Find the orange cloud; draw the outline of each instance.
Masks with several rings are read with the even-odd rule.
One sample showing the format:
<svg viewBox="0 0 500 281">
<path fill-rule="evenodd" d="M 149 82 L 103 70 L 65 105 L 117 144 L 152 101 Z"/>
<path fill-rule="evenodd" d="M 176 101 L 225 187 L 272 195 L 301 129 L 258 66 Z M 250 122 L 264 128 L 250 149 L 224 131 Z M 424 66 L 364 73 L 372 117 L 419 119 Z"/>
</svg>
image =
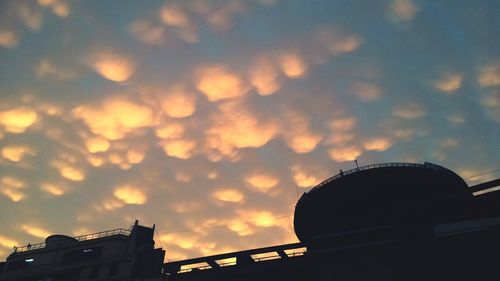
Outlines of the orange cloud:
<svg viewBox="0 0 500 281">
<path fill-rule="evenodd" d="M 142 162 L 145 156 L 145 152 L 141 151 L 135 149 L 131 149 L 127 151 L 126 157 L 128 162 L 132 164 L 137 164 Z"/>
<path fill-rule="evenodd" d="M 165 38 L 164 34 L 165 34 L 163 26 L 158 26 L 146 20 L 136 20 L 129 26 L 129 30 L 133 37 L 142 42 L 147 44 L 154 45 L 158 45 L 164 42 Z"/>
<path fill-rule="evenodd" d="M 59 167 L 59 171 L 61 176 L 72 181 L 81 181 L 85 179 L 85 172 L 81 169 L 75 167 L 63 165 L 62 165 L 60 166 Z"/>
<path fill-rule="evenodd" d="M 122 82 L 128 80 L 132 76 L 135 71 L 135 64 L 132 59 L 126 56 L 122 55 L 115 52 L 102 52 L 94 55 L 90 64 L 93 69 L 99 74 L 103 77 L 109 80 L 117 82 Z"/>
<path fill-rule="evenodd" d="M 38 31 L 40 30 L 43 23 L 43 15 L 39 9 L 34 6 L 28 4 L 28 2 L 17 2 L 16 9 L 17 15 L 23 24 L 31 30 L 34 31 Z"/>
<path fill-rule="evenodd" d="M 236 189 L 228 188 L 222 188 L 213 192 L 212 196 L 218 200 L 224 202 L 238 203 L 242 203 L 242 201 L 244 198 L 244 194 Z"/>
<path fill-rule="evenodd" d="M 293 166 L 292 169 L 294 183 L 295 182 L 299 187 L 304 188 L 308 188 L 312 187 L 316 185 L 320 182 L 320 178 L 307 172 L 302 168 L 299 166 Z"/>
<path fill-rule="evenodd" d="M 449 74 L 442 77 L 442 78 L 438 80 L 434 83 L 434 87 L 438 90 L 442 92 L 450 94 L 460 89 L 462 82 L 462 75 L 458 74 Z"/>
<path fill-rule="evenodd" d="M 478 77 L 478 81 L 481 86 L 486 87 L 496 86 L 500 85 L 500 63 L 498 63 L 494 64 L 488 65 L 482 68 Z"/>
<path fill-rule="evenodd" d="M 165 141 L 163 145 L 162 144 L 163 149 L 168 156 L 175 157 L 181 159 L 189 159 L 192 155 L 196 146 L 196 142 L 192 140 L 186 139 L 177 139 L 175 140 L 169 140 Z"/>
<path fill-rule="evenodd" d="M 363 145 L 366 150 L 383 151 L 387 150 L 388 149 L 392 146 L 392 142 L 389 138 L 381 137 L 379 138 L 372 138 L 365 141 Z"/>
<path fill-rule="evenodd" d="M 166 114 L 170 117 L 175 118 L 182 118 L 191 116 L 196 110 L 196 101 L 195 96 L 191 93 L 187 91 L 181 86 L 174 86 L 168 93 L 168 94 L 160 98 L 160 103 L 161 107 Z"/>
<path fill-rule="evenodd" d="M 113 193 L 114 196 L 126 204 L 130 204 L 141 205 L 145 203 L 146 203 L 147 199 L 146 194 L 139 188 L 133 186 L 127 185 L 116 187 Z"/>
<path fill-rule="evenodd" d="M 155 131 L 157 137 L 163 139 L 179 139 L 183 137 L 185 131 L 185 127 L 182 124 L 178 123 L 170 123 L 168 124 L 157 128 Z"/>
<path fill-rule="evenodd" d="M 284 74 L 290 78 L 298 78 L 302 77 L 305 73 L 308 67 L 307 64 L 298 54 L 294 53 L 285 53 L 280 56 L 280 65 L 282 70 Z"/>
<path fill-rule="evenodd" d="M 235 157 L 239 148 L 254 148 L 263 146 L 277 134 L 278 130 L 277 124 L 272 119 L 265 122 L 261 122 L 254 116 L 244 109 L 231 106 L 224 110 L 223 114 L 214 116 L 214 124 L 206 131 L 206 140 L 205 144 L 210 151 L 215 151 L 224 156 L 231 157 Z"/>
<path fill-rule="evenodd" d="M 12 146 L 7 146 L 3 147 L 1 151 L 1 155 L 5 158 L 11 161 L 16 162 L 20 161 L 26 155 L 33 155 L 35 154 L 34 150 L 30 148 L 25 146 L 14 145 Z"/>
<path fill-rule="evenodd" d="M 191 25 L 190 21 L 186 13 L 185 12 L 180 6 L 176 5 L 166 5 L 161 9 L 160 13 L 161 19 L 165 24 L 172 26 L 179 27 L 186 27 L 190 25 Z"/>
<path fill-rule="evenodd" d="M 259 192 L 265 193 L 270 191 L 271 190 L 275 187 L 276 187 L 280 180 L 277 176 L 271 174 L 265 173 L 253 173 L 245 178 L 245 181 L 255 190 Z"/>
<path fill-rule="evenodd" d="M 415 16 L 419 10 L 418 6 L 411 0 L 392 0 L 388 7 L 388 12 L 389 16 L 393 21 L 398 22 L 404 22 L 411 21 Z"/>
<path fill-rule="evenodd" d="M 330 127 L 332 131 L 346 131 L 351 130 L 356 126 L 358 122 L 357 119 L 353 118 L 338 118 L 340 119 L 335 119 L 330 122 Z"/>
<path fill-rule="evenodd" d="M 196 82 L 197 89 L 201 91 L 207 97 L 209 101 L 216 101 L 234 98 L 244 96 L 248 90 L 239 76 L 228 71 L 225 67 L 219 66 L 209 67 L 199 69 L 197 83 Z"/>
<path fill-rule="evenodd" d="M 337 34 L 337 33 L 330 30 L 321 30 L 318 34 L 316 39 L 320 47 L 329 55 L 334 56 L 339 54 L 352 52 L 358 49 L 362 45 L 362 40 L 359 36 L 355 35 L 346 36 Z"/>
<path fill-rule="evenodd" d="M 26 198 L 26 194 L 22 191 L 26 186 L 25 182 L 19 179 L 7 176 L 1 178 L 0 183 L 1 184 L 0 188 L 0 192 L 14 202 L 18 202 Z"/>
<path fill-rule="evenodd" d="M 356 159 L 362 154 L 362 150 L 360 149 L 356 146 L 348 146 L 344 147 L 332 148 L 329 151 L 330 158 L 337 162 L 341 162 L 352 161 Z"/>
<path fill-rule="evenodd" d="M 293 149 L 297 153 L 307 153 L 313 151 L 321 140 L 323 139 L 323 135 L 311 132 L 310 125 L 310 121 L 308 117 L 298 112 L 291 110 L 287 110 L 283 112 L 284 118 L 286 121 L 286 127 L 282 133 L 285 137 L 287 143 L 289 147 Z"/>
<path fill-rule="evenodd" d="M 352 84 L 351 90 L 354 95 L 359 99 L 364 102 L 371 102 L 380 99 L 381 95 L 381 91 L 379 87 L 377 85 L 370 83 L 362 82 L 358 82 L 353 85 Z"/>
<path fill-rule="evenodd" d="M 11 238 L 4 236 L 0 235 L 0 246 L 1 246 L 8 249 L 12 249 L 15 246 L 20 244 L 15 240 Z"/>
<path fill-rule="evenodd" d="M 110 140 L 117 140 L 122 138 L 136 129 L 144 127 L 151 126 L 153 121 L 153 113 L 151 109 L 144 105 L 132 102 L 122 97 L 115 97 L 107 100 L 100 106 L 96 107 L 90 106 L 81 106 L 73 109 L 72 113 L 76 118 L 84 120 L 93 133 Z"/>
<path fill-rule="evenodd" d="M 12 48 L 16 47 L 19 43 L 19 36 L 11 30 L 6 29 L 4 28 L 0 28 L 0 46 L 4 47 L 5 48 Z"/>
<path fill-rule="evenodd" d="M 392 114 L 393 116 L 398 117 L 404 119 L 418 119 L 426 115 L 426 111 L 420 104 L 414 103 L 411 103 L 407 104 L 401 105 L 393 109 Z"/>
<path fill-rule="evenodd" d="M 41 190 L 51 195 L 55 196 L 59 196 L 63 195 L 67 192 L 67 188 L 57 184 L 49 183 L 42 183 L 40 187 Z"/>
<path fill-rule="evenodd" d="M 37 226 L 24 224 L 20 226 L 26 233 L 32 236 L 43 239 L 51 235 L 52 235 L 53 232 L 43 228 Z"/>
<path fill-rule="evenodd" d="M 260 95 L 265 96 L 273 94 L 280 89 L 281 85 L 280 84 L 277 70 L 268 58 L 258 58 L 254 63 L 250 71 L 250 80 L 252 84 L 257 90 Z"/>
<path fill-rule="evenodd" d="M 37 112 L 29 108 L 25 107 L 18 107 L 8 110 L 4 111 L 0 111 L 0 124 L 3 125 L 6 131 L 12 133 L 22 133 L 36 122 L 38 118 Z"/>
<path fill-rule="evenodd" d="M 85 140 L 85 143 L 88 151 L 92 153 L 104 152 L 108 150 L 111 146 L 109 141 L 106 139 L 98 137 L 93 137 Z"/>
</svg>

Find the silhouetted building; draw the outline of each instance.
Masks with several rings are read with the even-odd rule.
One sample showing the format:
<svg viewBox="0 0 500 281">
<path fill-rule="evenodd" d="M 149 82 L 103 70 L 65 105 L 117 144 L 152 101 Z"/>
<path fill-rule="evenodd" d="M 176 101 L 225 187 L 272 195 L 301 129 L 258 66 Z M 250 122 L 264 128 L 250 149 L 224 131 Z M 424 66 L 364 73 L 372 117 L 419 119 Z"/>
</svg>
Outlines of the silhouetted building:
<svg viewBox="0 0 500 281">
<path fill-rule="evenodd" d="M 17 247 L 0 268 L 0 280 L 5 281 L 46 281 L 121 280 L 161 280 L 161 270 L 165 253 L 161 248 L 155 249 L 153 237 L 154 229 L 138 225 L 137 220 L 130 230 L 118 229 L 75 237 L 60 235 L 48 236 L 44 243 Z"/>
<path fill-rule="evenodd" d="M 71 272 L 66 261 L 70 259 L 74 264 L 76 278 L 59 277 L 52 280 L 88 280 L 96 276 L 92 268 L 100 267 L 98 280 L 143 280 L 141 276 L 164 278 L 173 281 L 218 280 L 264 281 L 269 280 L 339 280 L 500 280 L 500 192 L 494 192 L 500 184 L 500 179 L 469 187 L 464 180 L 452 171 L 434 164 L 385 163 L 360 167 L 340 173 L 324 181 L 303 195 L 297 202 L 294 219 L 295 232 L 301 242 L 197 258 L 161 264 L 157 261 L 163 258 L 164 252 L 160 249 L 153 249 L 152 230 L 148 227 L 141 239 L 134 238 L 134 228 L 129 236 L 122 234 L 113 235 L 130 242 L 114 245 L 116 259 L 131 270 L 124 269 L 123 274 L 112 278 L 111 260 L 103 257 L 104 249 L 108 249 L 106 237 L 88 240 L 89 245 L 84 245 L 85 241 L 76 241 L 64 236 L 49 237 L 43 249 L 36 249 L 39 245 L 31 245 L 30 249 L 20 248 L 8 257 L 5 264 L 0 264 L 0 280 L 45 280 L 41 279 L 23 279 L 30 271 L 43 277 L 55 272 Z M 52 261 L 37 270 L 36 258 L 43 254 L 54 258 L 43 258 Z M 55 246 L 57 241 L 66 241 L 64 247 Z M 134 253 L 126 259 L 123 253 Z M 138 244 L 146 247 L 129 246 Z M 25 273 L 18 269 L 27 269 Z"/>
</svg>

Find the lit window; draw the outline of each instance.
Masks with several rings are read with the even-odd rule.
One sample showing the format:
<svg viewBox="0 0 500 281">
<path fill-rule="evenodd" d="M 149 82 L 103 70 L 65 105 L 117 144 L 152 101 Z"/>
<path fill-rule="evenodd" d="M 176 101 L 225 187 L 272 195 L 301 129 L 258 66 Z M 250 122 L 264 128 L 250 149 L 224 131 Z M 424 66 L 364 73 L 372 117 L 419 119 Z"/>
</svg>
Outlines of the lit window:
<svg viewBox="0 0 500 281">
<path fill-rule="evenodd" d="M 92 249 L 86 249 L 82 251 L 85 253 L 93 252 L 92 251 Z"/>
<path fill-rule="evenodd" d="M 25 262 L 30 263 L 34 261 L 34 259 L 32 258 L 28 258 L 30 259 L 25 259 Z"/>
</svg>

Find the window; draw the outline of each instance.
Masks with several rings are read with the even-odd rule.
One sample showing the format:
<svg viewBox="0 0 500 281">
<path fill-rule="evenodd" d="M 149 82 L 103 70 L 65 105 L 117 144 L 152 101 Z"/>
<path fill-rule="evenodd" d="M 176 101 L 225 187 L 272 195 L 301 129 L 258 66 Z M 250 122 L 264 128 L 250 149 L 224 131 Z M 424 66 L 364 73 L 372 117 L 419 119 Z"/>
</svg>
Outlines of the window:
<svg viewBox="0 0 500 281">
<path fill-rule="evenodd" d="M 119 263 L 115 263 L 111 264 L 108 276 L 109 277 L 115 276 L 118 273 Z"/>
</svg>

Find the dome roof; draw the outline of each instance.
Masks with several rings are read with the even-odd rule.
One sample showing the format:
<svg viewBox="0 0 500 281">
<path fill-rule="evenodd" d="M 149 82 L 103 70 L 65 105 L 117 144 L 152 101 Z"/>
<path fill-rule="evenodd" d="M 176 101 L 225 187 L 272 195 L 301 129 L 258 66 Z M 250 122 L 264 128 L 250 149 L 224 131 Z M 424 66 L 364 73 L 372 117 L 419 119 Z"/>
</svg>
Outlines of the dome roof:
<svg viewBox="0 0 500 281">
<path fill-rule="evenodd" d="M 294 220 L 294 228 L 299 240 L 306 243 L 321 235 L 343 232 L 352 230 L 390 225 L 407 224 L 417 223 L 422 224 L 435 223 L 439 221 L 447 221 L 463 214 L 465 206 L 473 197 L 466 184 L 462 178 L 452 171 L 440 166 L 427 162 L 423 164 L 405 163 L 387 163 L 366 166 L 343 172 L 326 180 L 302 195 L 296 206 Z"/>
</svg>

